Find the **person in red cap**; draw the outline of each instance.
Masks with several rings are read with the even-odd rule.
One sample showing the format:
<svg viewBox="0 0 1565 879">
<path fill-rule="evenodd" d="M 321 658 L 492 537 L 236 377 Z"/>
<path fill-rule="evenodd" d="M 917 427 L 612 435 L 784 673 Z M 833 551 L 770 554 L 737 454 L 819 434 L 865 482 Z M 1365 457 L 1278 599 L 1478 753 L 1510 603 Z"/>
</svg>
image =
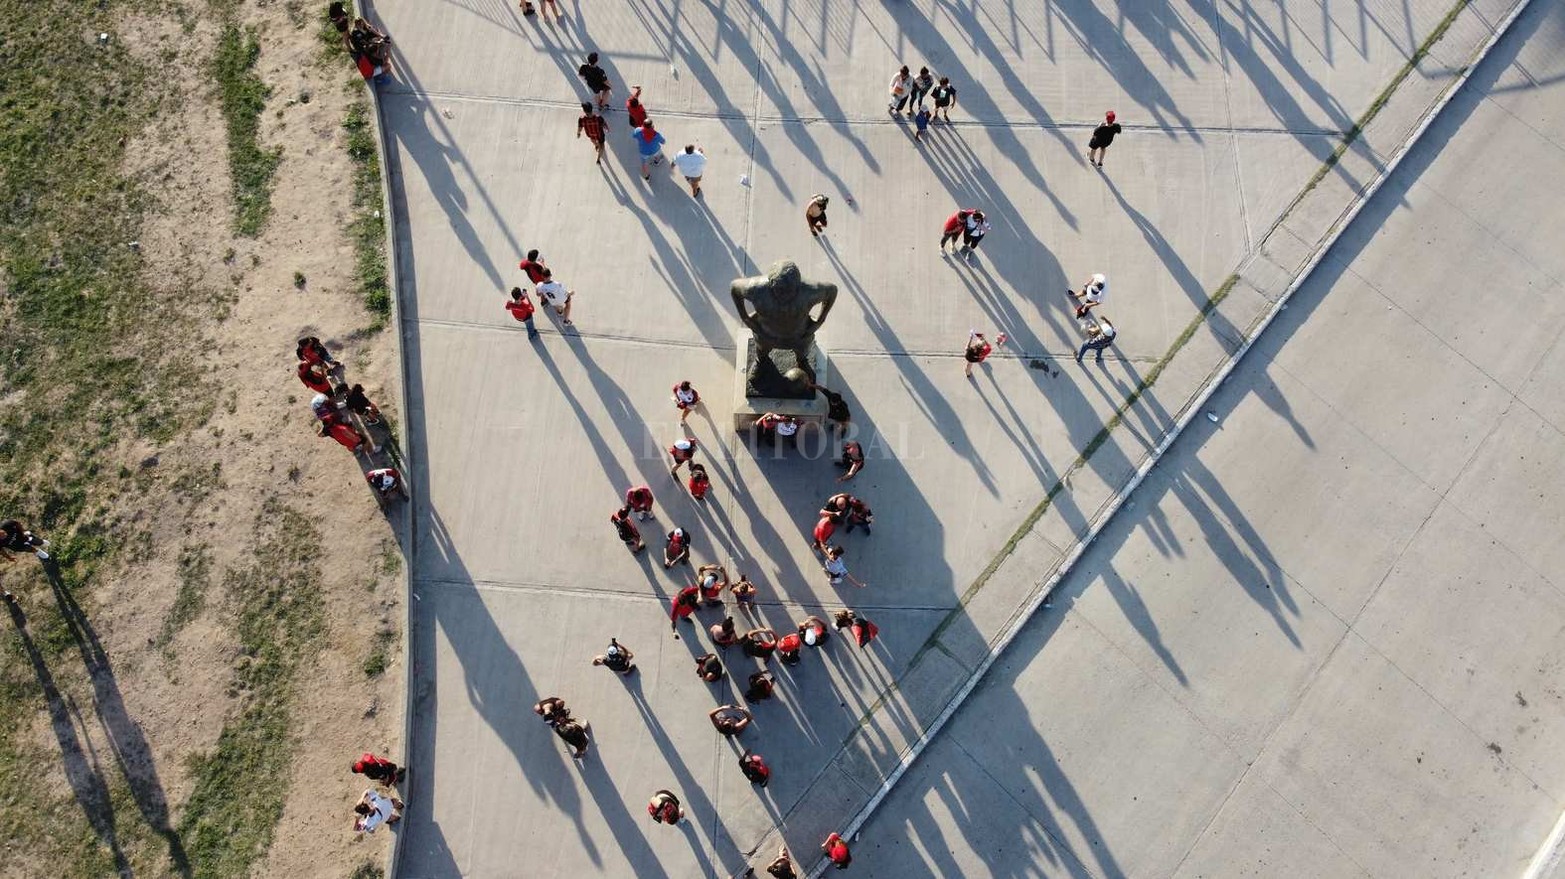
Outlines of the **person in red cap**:
<svg viewBox="0 0 1565 879">
<path fill-rule="evenodd" d="M 840 835 L 834 831 L 826 838 L 821 847 L 836 869 L 845 869 L 852 863 L 852 857 L 848 847 Z"/>
<path fill-rule="evenodd" d="M 950 245 L 953 251 L 956 247 L 956 243 L 961 237 L 968 219 L 975 213 L 977 209 L 960 209 L 945 221 L 942 237 L 940 241 L 940 248 L 943 254 L 948 253 L 947 246 Z"/>
<path fill-rule="evenodd" d="M 671 631 L 675 631 L 674 637 L 678 640 L 677 626 L 678 621 L 690 617 L 700 604 L 699 588 L 693 584 L 682 589 L 672 600 L 670 613 L 671 619 Z"/>
<path fill-rule="evenodd" d="M 695 437 L 682 437 L 674 442 L 668 449 L 673 465 L 671 469 L 671 475 L 675 475 L 684 464 L 691 461 L 698 448 L 698 443 Z"/>
<path fill-rule="evenodd" d="M 678 797 L 668 790 L 659 790 L 653 795 L 648 804 L 647 809 L 649 815 L 655 822 L 670 825 L 677 824 L 685 815 Z"/>
<path fill-rule="evenodd" d="M 711 481 L 703 465 L 696 463 L 690 463 L 690 474 L 687 485 L 692 499 L 700 501 L 704 500 L 711 486 Z"/>
<path fill-rule="evenodd" d="M 689 562 L 690 542 L 688 532 L 681 528 L 676 527 L 666 535 L 664 568 L 669 568 L 676 564 Z"/>
<path fill-rule="evenodd" d="M 1114 139 L 1122 130 L 1121 126 L 1116 122 L 1116 115 L 1114 111 L 1110 110 L 1105 113 L 1105 121 L 1095 128 L 1090 138 L 1088 156 L 1089 162 L 1100 169 L 1107 149 L 1112 143 Z"/>
<path fill-rule="evenodd" d="M 639 485 L 627 489 L 625 496 L 625 505 L 632 512 L 636 514 L 638 518 L 644 520 L 653 516 L 654 494 L 648 485 Z"/>
<path fill-rule="evenodd" d="M 396 763 L 366 751 L 359 759 L 352 764 L 351 771 L 356 774 L 361 774 L 374 781 L 386 786 L 390 786 L 401 783 L 406 773 L 406 767 L 399 767 Z"/>
<path fill-rule="evenodd" d="M 761 756 L 747 748 L 739 758 L 739 764 L 741 771 L 752 783 L 764 788 L 768 784 L 771 771 Z"/>
</svg>

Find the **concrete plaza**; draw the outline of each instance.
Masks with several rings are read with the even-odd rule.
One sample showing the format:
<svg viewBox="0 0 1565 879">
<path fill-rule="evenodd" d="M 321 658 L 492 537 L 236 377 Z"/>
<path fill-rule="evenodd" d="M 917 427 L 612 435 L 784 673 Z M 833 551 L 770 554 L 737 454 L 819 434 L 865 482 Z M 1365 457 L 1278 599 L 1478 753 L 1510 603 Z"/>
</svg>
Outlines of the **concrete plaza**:
<svg viewBox="0 0 1565 879">
<path fill-rule="evenodd" d="M 382 0 L 373 11 L 397 40 L 397 80 L 379 93 L 391 178 L 415 513 L 411 763 L 415 768 L 399 876 L 729 876 L 785 838 L 802 853 L 850 819 L 987 655 L 992 644 L 1270 306 L 1301 259 L 1514 4 L 1468 5 L 1405 81 L 1375 127 L 1300 202 L 1295 201 L 1342 135 L 1446 19 L 1449 3 L 1361 4 L 1305 16 L 1275 6 L 980 2 L 967 12 L 943 3 L 720 2 L 565 4 L 566 22 L 526 20 L 504 2 Z M 834 591 L 819 573 L 807 535 L 821 500 L 835 489 L 826 450 L 756 455 L 726 429 L 737 322 L 727 284 L 782 257 L 842 289 L 823 336 L 872 459 L 852 486 L 879 516 L 874 537 L 845 537 L 863 591 Z M 780 677 L 779 699 L 758 706 L 746 743 L 775 767 L 764 792 L 741 775 L 704 715 L 737 688 L 711 687 L 691 672 L 705 635 L 668 636 L 667 599 L 689 576 L 628 555 L 605 520 L 628 485 L 646 481 L 660 497 L 658 521 L 694 531 L 696 559 L 746 571 L 762 586 L 761 620 L 780 629 L 848 604 L 877 621 L 883 639 L 863 652 L 838 639 Z M 998 876 L 1053 872 L 1050 864 L 1083 863 L 1092 875 L 1160 875 L 1200 801 L 1137 775 L 1137 786 L 1110 772 L 1078 799 L 1103 827 L 1169 822 L 1168 841 L 1117 851 L 1109 867 L 1067 833 L 1004 862 L 976 861 Z M 1283 598 L 1215 603 L 1203 619 L 1207 662 L 1169 656 L 1190 688 L 1233 711 L 1215 742 L 1242 753 L 1272 739 L 1265 719 L 1283 715 L 1318 687 L 1269 692 L 1259 720 L 1219 650 L 1245 625 L 1238 604 L 1268 607 L 1302 676 L 1325 662 Z M 1074 713 L 1086 742 L 1149 726 L 1168 739 L 1159 687 L 1129 681 L 1113 703 L 1090 650 L 1051 662 L 1047 673 L 1004 675 L 979 697 L 1010 687 L 1009 700 L 1029 707 L 996 730 L 1042 742 L 1043 707 L 1062 699 L 1094 708 Z M 661 170 L 640 180 L 622 112 L 611 113 L 608 155 L 600 168 L 574 134 L 582 57 L 600 51 L 617 89 L 643 84 L 646 103 L 672 146 L 698 142 L 710 158 L 703 200 Z M 927 64 L 959 86 L 958 124 L 918 144 L 884 111 L 886 81 L 899 63 Z M 540 315 L 540 343 L 530 343 L 501 307 L 517 259 L 537 247 L 577 297 L 573 329 Z M 1106 367 L 1078 367 L 1062 291 L 1095 270 L 1112 279 L 1107 311 L 1124 335 Z M 688 500 L 669 476 L 661 449 L 681 433 L 667 390 L 682 377 L 699 387 L 709 408 L 690 423 L 717 486 L 706 506 Z M 971 267 L 936 252 L 940 221 L 959 205 L 985 207 L 996 227 Z M 593 724 L 594 753 L 576 766 L 530 708 L 543 695 L 560 695 Z M 943 776 L 945 735 L 877 818 L 906 829 Z M 924 857 L 898 830 L 873 831 L 859 866 L 888 876 L 971 870 L 935 859 L 896 874 L 896 858 Z M 1136 633 L 1196 612 L 1186 605 L 1159 611 L 1114 585 L 1083 586 Z M 970 327 L 1006 331 L 1014 341 L 971 381 L 961 375 L 960 349 Z M 1127 126 L 1100 174 L 1083 160 L 1086 134 L 1112 106 Z M 1439 498 L 1460 458 L 1449 443 L 1425 443 L 1413 472 Z M 692 820 L 676 830 L 652 825 L 641 810 L 651 791 L 670 787 L 684 799 Z M 611 634 L 636 650 L 642 673 L 628 684 L 590 665 Z M 985 847 L 968 811 L 933 817 L 953 858 Z M 832 228 L 814 242 L 802 224 L 802 204 L 816 191 L 833 197 Z M 1244 518 L 1229 502 L 1188 512 L 1198 536 Z M 1233 768 L 1215 758 L 1187 781 L 1208 796 Z M 1357 373 L 1328 370 L 1346 394 L 1379 414 Z M 961 746 L 999 759 L 1016 752 L 965 729 Z M 1418 413 L 1448 413 L 1450 388 L 1432 382 Z M 1304 550 L 1299 522 L 1277 518 L 1271 553 L 1285 538 Z M 1086 772 L 1136 763 L 1101 747 Z M 1503 409 L 1460 408 L 1475 433 Z M 1369 550 L 1335 547 L 1332 564 L 1348 568 Z M 1262 404 L 1288 407 L 1287 390 L 1256 391 Z M 1430 300 L 1454 321 L 1466 298 Z M 1343 587 L 1338 623 L 1364 594 Z M 1333 528 L 1356 520 L 1321 502 Z M 1545 317 L 1529 324 L 1538 341 L 1552 340 Z M 1382 498 L 1411 516 L 1418 498 Z M 1175 578 L 1177 558 L 1145 558 Z M 1376 346 L 1382 333 L 1330 344 Z M 727 658 L 737 681 L 755 664 Z"/>
</svg>

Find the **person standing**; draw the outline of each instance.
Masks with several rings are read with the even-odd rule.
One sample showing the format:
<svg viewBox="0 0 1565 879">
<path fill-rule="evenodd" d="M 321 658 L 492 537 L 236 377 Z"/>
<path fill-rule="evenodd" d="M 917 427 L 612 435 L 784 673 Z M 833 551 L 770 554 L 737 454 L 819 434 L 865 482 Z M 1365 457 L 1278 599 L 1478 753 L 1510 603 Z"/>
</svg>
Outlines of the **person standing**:
<svg viewBox="0 0 1565 879">
<path fill-rule="evenodd" d="M 732 737 L 740 734 L 749 726 L 753 719 L 749 710 L 739 706 L 726 704 L 713 709 L 709 714 L 709 719 L 717 731 L 725 737 Z"/>
<path fill-rule="evenodd" d="M 833 587 L 840 586 L 845 579 L 859 588 L 865 588 L 869 584 L 859 580 L 850 573 L 843 559 L 846 550 L 840 546 L 827 547 L 822 565 L 830 583 Z"/>
<path fill-rule="evenodd" d="M 666 141 L 665 137 L 656 130 L 651 120 L 646 120 L 640 128 L 632 130 L 632 137 L 636 144 L 641 162 L 642 177 L 646 181 L 650 181 L 650 170 L 653 165 L 661 164 L 663 158 L 661 150 Z"/>
<path fill-rule="evenodd" d="M 605 70 L 598 65 L 599 59 L 598 53 L 594 52 L 588 55 L 585 63 L 579 67 L 578 73 L 585 83 L 589 91 L 594 97 L 600 111 L 608 109 L 611 90 L 609 79 Z"/>
<path fill-rule="evenodd" d="M 664 566 L 666 570 L 676 564 L 684 563 L 689 564 L 690 540 L 689 533 L 680 527 L 676 527 L 666 535 Z"/>
<path fill-rule="evenodd" d="M 388 787 L 401 783 L 405 777 L 406 769 L 389 760 L 366 751 L 351 765 L 351 771 L 355 774 L 360 774 L 380 784 Z"/>
<path fill-rule="evenodd" d="M 634 664 L 634 653 L 619 643 L 616 638 L 611 637 L 611 642 L 604 654 L 595 656 L 592 661 L 592 665 L 605 667 L 624 676 L 632 674 L 636 668 Z"/>
<path fill-rule="evenodd" d="M 723 666 L 717 654 L 708 653 L 695 658 L 696 673 L 705 683 L 719 683 L 723 678 Z"/>
<path fill-rule="evenodd" d="M 636 514 L 639 519 L 643 520 L 653 517 L 654 499 L 653 493 L 648 485 L 640 485 L 627 489 L 625 496 L 625 502 L 627 509 Z"/>
<path fill-rule="evenodd" d="M 819 385 L 811 383 L 810 389 L 824 397 L 827 403 L 826 419 L 832 422 L 834 434 L 839 434 L 848 428 L 851 420 L 851 411 L 842 394 L 838 393 Z"/>
<path fill-rule="evenodd" d="M 48 561 L 51 555 L 43 548 L 49 545 L 49 541 L 27 529 L 18 520 L 10 519 L 0 522 L 0 556 L 9 560 L 11 553 L 24 552 L 32 552 L 40 560 Z"/>
<path fill-rule="evenodd" d="M 901 114 L 908 99 L 908 92 L 911 81 L 911 75 L 908 67 L 903 65 L 893 77 L 888 87 L 890 98 L 888 105 L 888 111 L 893 115 Z"/>
<path fill-rule="evenodd" d="M 931 92 L 931 97 L 934 102 L 936 117 L 942 117 L 949 124 L 949 109 L 955 106 L 957 101 L 957 91 L 950 83 L 948 77 L 941 77 L 938 84 Z"/>
<path fill-rule="evenodd" d="M 826 229 L 828 222 L 826 211 L 829 204 L 829 198 L 823 194 L 814 194 L 806 205 L 805 214 L 807 225 L 813 237 L 817 237 Z"/>
<path fill-rule="evenodd" d="M 715 563 L 709 563 L 701 566 L 697 569 L 697 581 L 705 605 L 709 607 L 723 605 L 722 594 L 731 585 L 728 574 L 723 566 Z"/>
<path fill-rule="evenodd" d="M 331 395 L 334 391 L 326 369 L 322 364 L 302 361 L 297 364 L 296 372 L 301 382 L 308 388 L 316 393 Z"/>
<path fill-rule="evenodd" d="M 716 646 L 725 648 L 737 642 L 738 638 L 733 617 L 728 615 L 724 620 L 709 627 L 709 635 Z"/>
<path fill-rule="evenodd" d="M 647 809 L 649 814 L 655 822 L 672 826 L 678 823 L 685 815 L 678 797 L 668 790 L 657 790 L 649 801 Z"/>
<path fill-rule="evenodd" d="M 960 253 L 969 254 L 977 250 L 982 240 L 991 230 L 991 226 L 983 210 L 974 210 L 966 219 L 963 228 L 963 243 Z"/>
<path fill-rule="evenodd" d="M 540 258 L 540 252 L 536 248 L 528 251 L 527 255 L 519 264 L 519 268 L 525 275 L 531 283 L 535 285 L 541 283 L 545 280 L 546 265 Z"/>
<path fill-rule="evenodd" d="M 388 825 L 394 824 L 402 819 L 401 811 L 404 807 L 404 803 L 396 797 L 384 797 L 372 789 L 366 790 L 354 809 L 356 816 L 354 827 L 355 831 L 363 833 L 372 833 L 383 824 Z"/>
<path fill-rule="evenodd" d="M 308 336 L 297 340 L 296 355 L 299 361 L 313 364 L 318 363 L 323 365 L 328 372 L 340 369 L 343 365 L 334 359 L 323 343 L 316 336 Z"/>
<path fill-rule="evenodd" d="M 534 710 L 549 726 L 554 727 L 570 719 L 571 713 L 568 707 L 562 698 L 555 696 L 546 697 L 535 704 Z"/>
<path fill-rule="evenodd" d="M 697 198 L 701 197 L 701 182 L 707 160 L 702 150 L 696 144 L 687 144 L 682 152 L 676 155 L 672 161 L 675 168 L 683 175 L 690 187 L 692 196 Z"/>
<path fill-rule="evenodd" d="M 1078 301 L 1075 314 L 1078 318 L 1085 317 L 1093 309 L 1099 307 L 1106 298 L 1107 286 L 1106 276 L 1101 273 L 1095 273 L 1087 281 L 1080 292 L 1067 291 L 1069 295 Z"/>
<path fill-rule="evenodd" d="M 577 139 L 585 134 L 595 149 L 597 164 L 601 164 L 604 150 L 606 135 L 608 128 L 606 119 L 594 111 L 593 104 L 588 101 L 581 104 L 583 114 L 578 120 Z"/>
<path fill-rule="evenodd" d="M 672 398 L 676 407 L 680 412 L 680 423 L 685 423 L 690 413 L 700 402 L 700 395 L 693 387 L 690 381 L 682 380 L 672 387 Z"/>
<path fill-rule="evenodd" d="M 1096 320 L 1096 326 L 1089 331 L 1088 337 L 1077 351 L 1075 358 L 1077 362 L 1081 363 L 1086 352 L 1092 350 L 1096 351 L 1096 363 L 1103 364 L 1103 351 L 1112 345 L 1117 335 L 1117 330 L 1106 316 L 1099 315 Z"/>
<path fill-rule="evenodd" d="M 771 772 L 761 755 L 746 748 L 739 759 L 739 766 L 741 771 L 750 782 L 763 788 L 767 786 Z"/>
<path fill-rule="evenodd" d="M 647 119 L 647 111 L 644 105 L 639 100 L 642 89 L 641 85 L 633 85 L 630 94 L 625 103 L 629 124 L 632 129 L 640 128 Z"/>
<path fill-rule="evenodd" d="M 914 118 L 915 126 L 915 132 L 914 139 L 916 143 L 921 142 L 927 132 L 932 115 L 926 107 L 919 106 Z"/>
<path fill-rule="evenodd" d="M 367 481 L 376 492 L 377 502 L 383 507 L 389 500 L 396 498 L 405 501 L 409 499 L 401 475 L 397 469 L 393 467 L 372 469 L 365 474 Z"/>
<path fill-rule="evenodd" d="M 700 598 L 699 587 L 693 584 L 680 590 L 671 601 L 671 631 L 675 632 L 675 640 L 679 639 L 677 632 L 677 624 L 680 620 L 689 618 L 700 605 Z"/>
<path fill-rule="evenodd" d="M 554 726 L 554 730 L 557 736 L 573 749 L 571 756 L 575 759 L 583 759 L 587 756 L 589 745 L 589 739 L 586 725 L 572 717 Z"/>
<path fill-rule="evenodd" d="M 681 466 L 693 459 L 698 447 L 698 440 L 694 437 L 684 437 L 675 441 L 668 449 L 673 464 L 670 473 L 677 478 L 677 474 Z"/>
<path fill-rule="evenodd" d="M 350 411 L 360 416 L 366 425 L 377 426 L 381 424 L 381 414 L 377 406 L 369 400 L 362 385 L 357 383 L 349 387 L 339 383 L 334 390 L 334 394 L 343 398 L 343 405 Z"/>
<path fill-rule="evenodd" d="M 964 351 L 964 376 L 971 378 L 973 365 L 983 363 L 992 352 L 992 347 L 983 334 L 975 330 L 970 332 L 970 336 Z"/>
<path fill-rule="evenodd" d="M 830 860 L 836 869 L 845 869 L 852 863 L 852 856 L 846 843 L 838 833 L 832 832 L 821 845 L 821 849 Z"/>
<path fill-rule="evenodd" d="M 1121 133 L 1123 127 L 1115 121 L 1116 115 L 1112 109 L 1105 113 L 1105 120 L 1095 128 L 1090 138 L 1088 155 L 1089 163 L 1101 169 L 1106 151 L 1117 135 Z"/>
<path fill-rule="evenodd" d="M 541 301 L 550 305 L 561 318 L 564 325 L 572 325 L 570 314 L 573 306 L 574 290 L 569 290 L 561 283 L 553 279 L 552 272 L 549 268 L 543 268 L 542 273 L 543 282 L 539 283 L 536 289 Z"/>
<path fill-rule="evenodd" d="M 861 444 L 854 440 L 848 440 L 843 443 L 842 457 L 834 462 L 845 470 L 844 474 L 835 481 L 839 483 L 847 481 L 853 478 L 862 470 L 865 463 L 865 456 Z"/>
<path fill-rule="evenodd" d="M 753 607 L 758 588 L 746 575 L 740 572 L 737 579 L 731 587 L 731 591 L 739 608 L 744 611 L 753 613 Z"/>
<path fill-rule="evenodd" d="M 847 609 L 836 612 L 834 618 L 834 624 L 838 630 L 848 629 L 856 644 L 862 649 L 878 637 L 878 626 L 867 620 L 859 617 L 854 611 Z"/>
<path fill-rule="evenodd" d="M 519 287 L 513 287 L 510 294 L 510 300 L 505 303 L 506 310 L 519 322 L 523 323 L 526 327 L 529 339 L 536 339 L 539 335 L 534 323 L 535 308 L 523 289 Z"/>
<path fill-rule="evenodd" d="M 630 519 L 631 507 L 625 506 L 611 516 L 610 521 L 615 527 L 618 536 L 632 554 L 638 554 L 646 547 L 638 529 Z"/>
<path fill-rule="evenodd" d="M 690 473 L 687 486 L 690 495 L 693 500 L 703 501 L 711 488 L 711 481 L 703 465 L 692 462 L 689 469 Z"/>
<path fill-rule="evenodd" d="M 933 76 L 927 67 L 921 67 L 918 76 L 911 81 L 909 87 L 909 110 L 923 110 L 924 99 L 934 87 L 935 81 Z"/>
<path fill-rule="evenodd" d="M 948 253 L 948 246 L 954 250 L 958 239 L 963 233 L 967 223 L 971 216 L 978 212 L 977 209 L 959 209 L 944 222 L 940 246 L 943 256 Z"/>
<path fill-rule="evenodd" d="M 795 870 L 789 852 L 784 844 L 774 859 L 766 868 L 767 874 L 775 879 L 797 879 L 797 874 Z"/>
</svg>

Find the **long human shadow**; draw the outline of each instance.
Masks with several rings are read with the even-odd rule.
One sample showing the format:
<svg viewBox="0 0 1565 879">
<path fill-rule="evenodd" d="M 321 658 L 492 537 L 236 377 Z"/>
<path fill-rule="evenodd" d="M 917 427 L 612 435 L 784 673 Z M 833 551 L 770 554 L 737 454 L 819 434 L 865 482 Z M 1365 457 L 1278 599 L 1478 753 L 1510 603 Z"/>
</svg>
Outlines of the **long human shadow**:
<svg viewBox="0 0 1565 879">
<path fill-rule="evenodd" d="M 124 702 L 111 661 L 88 617 L 68 589 L 54 560 L 49 558 L 43 565 L 65 626 L 77 646 L 94 693 L 94 711 L 117 764 L 127 783 L 140 814 L 148 826 L 165 841 L 171 867 L 181 876 L 191 876 L 191 868 L 179 834 L 171 825 L 167 800 L 150 746 L 140 725 L 130 714 Z"/>
<path fill-rule="evenodd" d="M 77 731 L 80 718 L 73 704 L 60 692 L 41 652 L 36 646 L 26 617 L 18 603 L 6 602 L 20 643 L 32 666 L 47 705 L 51 728 L 61 755 L 65 777 L 77 802 L 99 842 L 109 850 L 118 876 L 129 878 L 135 874 L 119 843 L 108 785 L 98 759 L 89 742 L 84 742 Z M 183 874 L 188 875 L 188 864 Z"/>
</svg>

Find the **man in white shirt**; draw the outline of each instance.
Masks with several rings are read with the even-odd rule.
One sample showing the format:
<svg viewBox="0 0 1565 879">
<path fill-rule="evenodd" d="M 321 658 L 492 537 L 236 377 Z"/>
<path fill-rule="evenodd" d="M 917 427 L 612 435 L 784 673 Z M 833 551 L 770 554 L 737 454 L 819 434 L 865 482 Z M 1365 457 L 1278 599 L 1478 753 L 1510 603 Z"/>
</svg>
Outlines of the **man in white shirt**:
<svg viewBox="0 0 1565 879">
<path fill-rule="evenodd" d="M 672 163 L 675 167 L 686 179 L 690 186 L 693 197 L 700 197 L 701 191 L 700 185 L 706 164 L 706 158 L 703 152 L 694 144 L 687 144 L 682 152 L 675 156 Z"/>
<path fill-rule="evenodd" d="M 570 313 L 572 306 L 574 291 L 568 291 L 563 284 L 555 280 L 550 269 L 544 267 L 542 271 L 543 281 L 538 284 L 536 291 L 542 301 L 553 307 L 557 314 L 561 316 L 563 325 L 571 325 Z"/>
<path fill-rule="evenodd" d="M 1106 277 L 1103 273 L 1094 273 L 1084 285 L 1080 293 L 1073 292 L 1069 294 L 1080 302 L 1075 312 L 1078 318 L 1086 316 L 1091 310 L 1100 306 L 1106 297 L 1107 286 Z"/>
<path fill-rule="evenodd" d="M 354 830 L 365 833 L 372 833 L 383 824 L 391 824 L 401 820 L 400 810 L 404 804 L 394 797 L 385 797 L 371 789 L 366 790 L 354 810 L 357 816 Z"/>
</svg>

